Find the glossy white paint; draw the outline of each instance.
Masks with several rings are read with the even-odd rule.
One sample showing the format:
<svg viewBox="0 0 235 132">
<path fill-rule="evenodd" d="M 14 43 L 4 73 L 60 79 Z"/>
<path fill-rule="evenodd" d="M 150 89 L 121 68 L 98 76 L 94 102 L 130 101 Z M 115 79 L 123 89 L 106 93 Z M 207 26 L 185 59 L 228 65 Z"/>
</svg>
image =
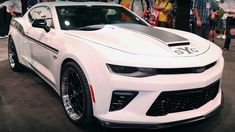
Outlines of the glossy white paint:
<svg viewBox="0 0 235 132">
<path fill-rule="evenodd" d="M 66 59 L 73 59 L 83 70 L 89 83 L 93 87 L 96 103 L 93 103 L 93 111 L 95 117 L 103 121 L 133 124 L 137 123 L 142 124 L 158 124 L 178 121 L 206 115 L 216 109 L 221 103 L 221 89 L 214 100 L 209 101 L 208 103 L 198 109 L 182 112 L 178 112 L 158 117 L 152 117 L 146 116 L 146 112 L 154 101 L 162 91 L 167 91 L 191 89 L 203 87 L 207 86 L 219 79 L 221 79 L 224 65 L 224 61 L 222 55 L 222 51 L 214 44 L 193 34 L 177 30 L 161 28 L 155 28 L 180 35 L 189 40 L 190 46 L 169 47 L 161 42 L 146 35 L 130 30 L 125 29 L 112 25 L 106 25 L 103 29 L 95 31 L 68 31 L 60 29 L 55 8 L 55 6 L 62 5 L 69 5 L 98 4 L 96 3 L 78 3 L 66 2 L 50 3 L 39 3 L 32 8 L 39 6 L 49 6 L 51 11 L 54 25 L 48 33 L 43 29 L 32 27 L 29 21 L 27 13 L 23 18 L 14 18 L 14 20 L 21 24 L 24 29 L 24 34 L 20 33 L 15 27 L 11 26 L 9 34 L 14 40 L 17 50 L 20 63 L 21 63 L 35 71 L 53 87 L 58 94 L 60 93 L 60 75 L 62 64 Z M 110 72 L 105 64 L 112 64 L 137 67 L 160 68 L 184 68 L 204 66 L 216 61 L 216 65 L 209 69 L 201 73 L 194 74 L 158 75 L 140 78 L 122 76 Z M 126 107 L 121 110 L 113 112 L 109 112 L 112 90 L 135 90 L 140 92 Z M 175 53 L 176 48 L 194 47 L 198 52 L 191 54 L 187 52 L 180 54 Z M 53 51 L 53 49 L 59 50 L 57 52 Z M 98 3 L 99 6 L 105 3 Z M 29 37 L 34 39 L 36 40 L 29 39 Z"/>
</svg>

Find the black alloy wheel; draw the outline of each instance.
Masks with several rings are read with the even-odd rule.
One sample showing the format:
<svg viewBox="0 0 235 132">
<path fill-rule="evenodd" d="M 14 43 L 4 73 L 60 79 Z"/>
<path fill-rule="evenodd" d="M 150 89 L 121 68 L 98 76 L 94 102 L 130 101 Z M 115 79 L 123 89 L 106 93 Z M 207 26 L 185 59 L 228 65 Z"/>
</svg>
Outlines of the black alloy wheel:
<svg viewBox="0 0 235 132">
<path fill-rule="evenodd" d="M 9 64 L 12 70 L 15 71 L 22 71 L 23 69 L 23 65 L 21 64 L 20 63 L 18 59 L 18 57 L 17 50 L 16 50 L 14 42 L 12 38 L 10 37 L 9 36 L 8 43 L 8 58 Z"/>
<path fill-rule="evenodd" d="M 86 78 L 85 75 L 80 67 L 74 62 L 69 62 L 64 65 L 62 69 L 61 80 L 60 87 L 61 85 L 61 95 L 63 106 L 69 120 L 73 122 L 75 125 L 84 126 L 90 124 L 92 121 L 93 114 L 91 96 L 89 89 L 89 86 Z"/>
</svg>

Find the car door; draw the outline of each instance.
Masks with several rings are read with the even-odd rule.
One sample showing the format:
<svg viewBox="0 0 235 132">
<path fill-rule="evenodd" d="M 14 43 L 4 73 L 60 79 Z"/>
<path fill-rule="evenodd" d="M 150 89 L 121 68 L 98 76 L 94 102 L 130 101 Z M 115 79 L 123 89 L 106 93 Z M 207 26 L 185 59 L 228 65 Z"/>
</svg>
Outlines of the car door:
<svg viewBox="0 0 235 132">
<path fill-rule="evenodd" d="M 47 24 L 51 31 L 47 32 L 42 28 L 33 27 L 31 24 L 30 26 L 27 30 L 26 34 L 28 39 L 28 41 L 30 44 L 31 57 L 31 61 L 30 65 L 32 69 L 40 75 L 50 84 L 54 86 L 55 86 L 55 77 L 52 71 L 54 65 L 57 58 L 58 52 L 58 51 L 53 44 L 53 39 L 56 35 L 56 32 L 54 28 L 54 25 L 50 8 L 45 6 L 39 6 L 41 7 L 36 7 L 30 10 L 29 15 L 29 19 L 33 24 L 33 21 L 38 19 L 42 19 L 46 20 Z"/>
</svg>

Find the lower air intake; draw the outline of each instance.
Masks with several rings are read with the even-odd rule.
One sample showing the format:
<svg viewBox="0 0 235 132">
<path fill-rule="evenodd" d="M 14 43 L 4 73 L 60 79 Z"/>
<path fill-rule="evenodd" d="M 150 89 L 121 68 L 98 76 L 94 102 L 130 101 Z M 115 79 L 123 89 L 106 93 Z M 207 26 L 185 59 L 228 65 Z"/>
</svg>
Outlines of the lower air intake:
<svg viewBox="0 0 235 132">
<path fill-rule="evenodd" d="M 154 102 L 148 111 L 146 115 L 151 116 L 162 116 L 166 115 L 170 113 L 179 112 L 196 109 L 204 105 L 211 100 L 213 100 L 216 96 L 218 92 L 220 83 L 220 81 L 219 80 L 206 87 L 202 88 L 194 89 L 190 90 L 172 91 L 166 92 L 162 92 Z"/>
<path fill-rule="evenodd" d="M 126 106 L 136 97 L 139 92 L 137 91 L 113 91 L 112 96 L 112 98 L 109 111 L 113 111 L 120 110 L 124 108 Z"/>
</svg>

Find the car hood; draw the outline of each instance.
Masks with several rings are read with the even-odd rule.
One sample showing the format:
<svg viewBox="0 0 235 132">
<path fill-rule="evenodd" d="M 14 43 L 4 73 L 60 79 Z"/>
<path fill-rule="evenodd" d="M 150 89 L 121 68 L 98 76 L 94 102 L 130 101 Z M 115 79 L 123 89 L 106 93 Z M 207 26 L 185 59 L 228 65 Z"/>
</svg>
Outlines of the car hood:
<svg viewBox="0 0 235 132">
<path fill-rule="evenodd" d="M 114 49 L 124 52 L 132 54 L 140 55 L 161 56 L 186 56 L 184 57 L 192 56 L 196 56 L 201 54 L 205 52 L 209 49 L 210 45 L 205 39 L 200 38 L 200 37 L 190 33 L 177 30 L 168 29 L 164 28 L 156 28 L 144 26 L 133 24 L 121 24 L 119 25 L 113 25 L 93 26 L 94 30 L 90 27 L 89 30 L 75 30 L 66 32 L 66 34 L 80 39 L 84 39 L 93 43 Z"/>
</svg>

